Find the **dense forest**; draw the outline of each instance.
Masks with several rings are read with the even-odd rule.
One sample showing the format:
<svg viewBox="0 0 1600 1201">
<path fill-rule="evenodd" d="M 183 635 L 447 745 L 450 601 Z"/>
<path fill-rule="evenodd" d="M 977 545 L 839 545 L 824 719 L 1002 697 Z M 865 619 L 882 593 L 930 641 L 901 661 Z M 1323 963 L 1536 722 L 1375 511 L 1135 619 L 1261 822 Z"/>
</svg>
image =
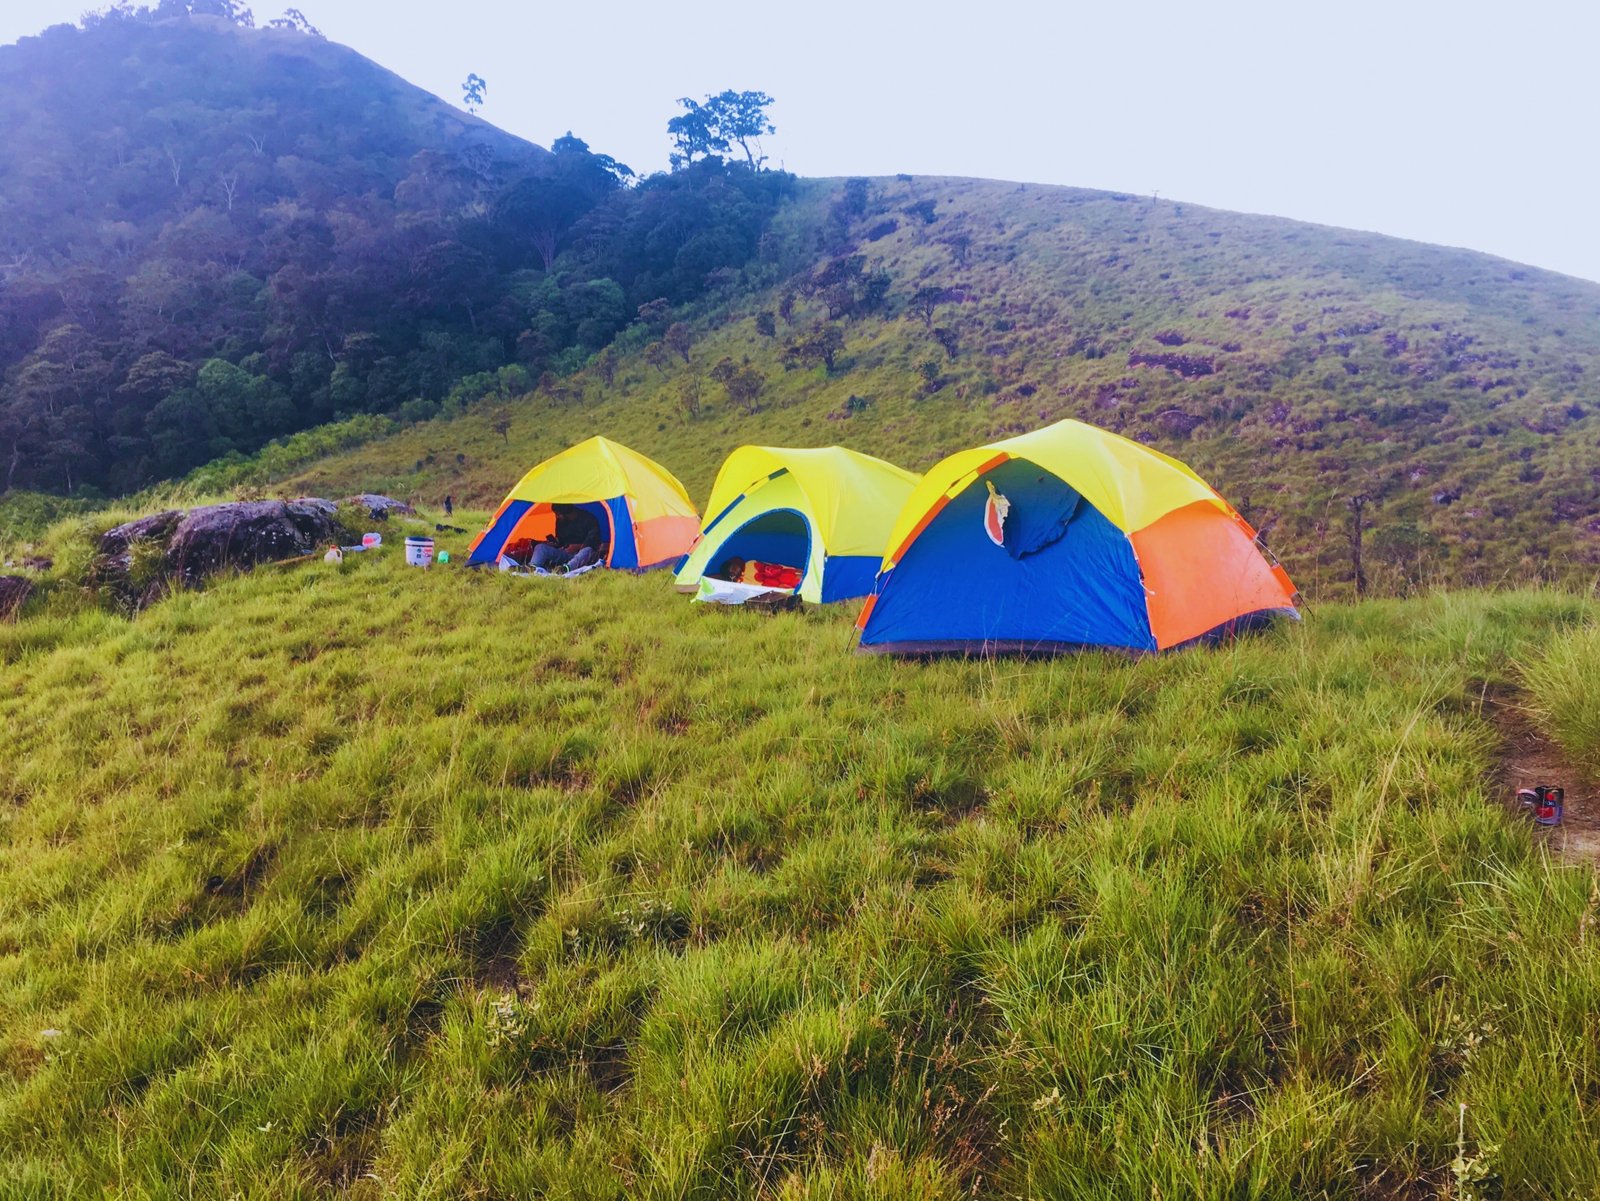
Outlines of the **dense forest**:
<svg viewBox="0 0 1600 1201">
<path fill-rule="evenodd" d="M 155 9 L 120 6 L 0 51 L 0 491 L 123 492 L 312 425 L 367 412 L 418 419 L 492 391 L 509 396 L 574 370 L 630 323 L 657 324 L 749 258 L 793 179 L 746 155 L 708 153 L 704 135 L 670 172 L 642 179 L 568 132 L 546 151 L 453 108 L 322 35 L 298 12 L 263 29 L 233 0 L 163 0 Z"/>
</svg>

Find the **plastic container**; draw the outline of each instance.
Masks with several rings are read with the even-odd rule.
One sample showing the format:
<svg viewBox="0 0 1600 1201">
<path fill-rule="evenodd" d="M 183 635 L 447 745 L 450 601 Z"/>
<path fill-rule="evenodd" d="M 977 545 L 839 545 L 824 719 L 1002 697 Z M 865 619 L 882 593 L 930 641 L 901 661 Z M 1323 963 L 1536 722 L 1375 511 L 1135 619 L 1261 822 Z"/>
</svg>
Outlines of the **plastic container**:
<svg viewBox="0 0 1600 1201">
<path fill-rule="evenodd" d="M 371 549 L 381 546 L 382 542 L 382 534 L 374 532 L 370 532 L 362 535 L 361 544 L 365 549 Z"/>
<path fill-rule="evenodd" d="M 405 541 L 405 556 L 407 564 L 413 566 L 427 567 L 431 565 L 434 555 L 434 540 L 426 537 L 407 537 Z"/>
<path fill-rule="evenodd" d="M 437 557 L 437 561 L 441 564 L 448 564 L 450 561 L 450 556 L 448 551 L 439 551 Z"/>
</svg>

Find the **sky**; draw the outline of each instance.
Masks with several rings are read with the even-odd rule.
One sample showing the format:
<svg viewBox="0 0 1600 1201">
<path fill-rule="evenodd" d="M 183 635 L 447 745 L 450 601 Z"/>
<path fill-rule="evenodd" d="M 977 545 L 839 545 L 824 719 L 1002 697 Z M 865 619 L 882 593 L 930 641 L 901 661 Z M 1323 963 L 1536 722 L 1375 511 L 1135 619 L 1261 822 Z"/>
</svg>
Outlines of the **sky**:
<svg viewBox="0 0 1600 1201">
<path fill-rule="evenodd" d="M 326 34 L 456 104 L 469 71 L 489 81 L 482 117 L 544 146 L 568 130 L 640 171 L 665 168 L 676 99 L 734 88 L 768 91 L 778 132 L 765 145 L 772 164 L 808 176 L 916 174 L 962 175 L 1111 189 L 1467 247 L 1600 281 L 1600 153 L 1599 5 L 1592 0 L 1503 2 L 1420 0 L 1200 0 L 914 1 L 814 0 L 777 4 L 740 0 L 468 0 L 300 0 L 298 7 Z M 0 0 L 0 44 L 79 16 L 87 0 Z M 282 14 L 279 0 L 254 3 L 258 22 Z"/>
</svg>

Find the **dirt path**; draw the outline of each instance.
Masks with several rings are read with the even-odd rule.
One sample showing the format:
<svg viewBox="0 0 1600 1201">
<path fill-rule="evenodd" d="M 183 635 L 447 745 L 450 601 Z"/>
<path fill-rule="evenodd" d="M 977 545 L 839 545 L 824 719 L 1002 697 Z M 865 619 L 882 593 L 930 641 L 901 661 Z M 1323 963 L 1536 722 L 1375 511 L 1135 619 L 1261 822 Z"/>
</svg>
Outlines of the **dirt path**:
<svg viewBox="0 0 1600 1201">
<path fill-rule="evenodd" d="M 1516 811 L 1552 852 L 1573 863 L 1600 864 L 1600 786 L 1570 765 L 1558 744 L 1541 730 L 1515 694 L 1487 694 L 1484 699 L 1484 713 L 1499 732 L 1501 742 L 1495 781 L 1506 805 Z M 1560 827 L 1538 827 L 1515 801 L 1515 790 L 1541 783 L 1564 787 L 1565 813 Z"/>
</svg>

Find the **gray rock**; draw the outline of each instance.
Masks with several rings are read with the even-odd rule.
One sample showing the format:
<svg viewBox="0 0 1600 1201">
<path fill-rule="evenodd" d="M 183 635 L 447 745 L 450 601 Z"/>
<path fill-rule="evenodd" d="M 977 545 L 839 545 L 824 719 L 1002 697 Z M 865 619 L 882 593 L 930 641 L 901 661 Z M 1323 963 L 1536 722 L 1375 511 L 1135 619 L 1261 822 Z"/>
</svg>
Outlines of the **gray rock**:
<svg viewBox="0 0 1600 1201">
<path fill-rule="evenodd" d="M 292 505 L 297 505 L 313 510 L 326 516 L 331 519 L 337 511 L 337 506 L 334 502 L 322 498 L 310 497 L 301 497 L 285 503 Z"/>
<path fill-rule="evenodd" d="M 303 497 L 291 501 L 269 500 L 236 502 L 156 513 L 107 531 L 99 540 L 100 561 L 95 580 L 109 586 L 126 600 L 142 607 L 171 587 L 196 587 L 207 577 L 225 570 L 247 570 L 261 563 L 304 556 L 350 532 L 338 528 L 336 503 L 323 498 Z M 150 540 L 162 548 L 159 578 L 136 586 L 129 578 L 132 545 Z M 350 498 L 378 520 L 392 513 L 411 514 L 413 509 L 401 502 L 373 493 Z"/>
<path fill-rule="evenodd" d="M 1165 431 L 1173 436 L 1187 438 L 1204 422 L 1203 418 L 1177 408 L 1170 408 L 1157 415 L 1156 419 Z"/>
<path fill-rule="evenodd" d="M 108 556 L 124 556 L 132 542 L 148 539 L 167 540 L 184 516 L 184 510 L 172 509 L 153 514 L 113 528 L 102 535 L 99 546 L 100 554 Z"/>
<path fill-rule="evenodd" d="M 315 498 L 304 498 L 293 501 L 250 501 L 202 507 L 190 511 L 181 519 L 166 546 L 164 575 L 191 588 L 210 575 L 229 568 L 247 570 L 261 563 L 305 555 L 323 543 L 337 540 L 333 503 Z"/>
<path fill-rule="evenodd" d="M 416 514 L 413 507 L 403 502 L 377 494 L 360 494 L 346 498 L 344 503 L 363 506 L 373 519 L 385 520 L 392 515 L 400 515 L 411 516 Z"/>
</svg>

